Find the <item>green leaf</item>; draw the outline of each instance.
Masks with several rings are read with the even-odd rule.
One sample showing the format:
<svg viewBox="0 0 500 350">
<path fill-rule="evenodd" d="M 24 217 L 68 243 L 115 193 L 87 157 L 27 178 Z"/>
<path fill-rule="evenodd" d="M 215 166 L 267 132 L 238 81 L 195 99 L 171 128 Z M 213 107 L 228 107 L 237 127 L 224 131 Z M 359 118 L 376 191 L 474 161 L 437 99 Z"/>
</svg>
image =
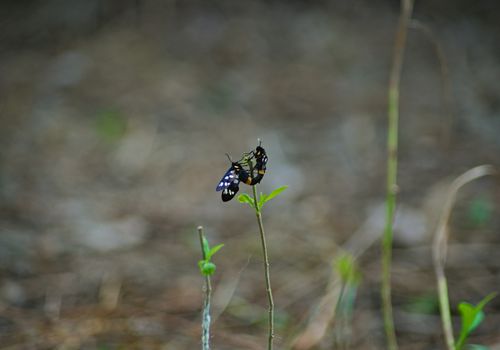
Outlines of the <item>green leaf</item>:
<svg viewBox="0 0 500 350">
<path fill-rule="evenodd" d="M 492 293 L 491 293 L 484 298 L 477 304 L 476 309 L 481 310 L 482 310 L 487 303 L 497 296 L 497 294 L 498 293 L 494 292 Z"/>
<path fill-rule="evenodd" d="M 206 260 L 209 261 L 210 261 L 211 257 L 225 245 L 223 244 L 219 244 L 218 246 L 212 247 L 206 256 Z"/>
<path fill-rule="evenodd" d="M 474 306 L 469 303 L 465 302 L 461 302 L 458 307 L 458 309 L 461 315 L 462 323 L 462 331 L 468 334 L 471 330 L 472 325 L 476 316 Z"/>
<path fill-rule="evenodd" d="M 487 303 L 493 299 L 496 295 L 496 293 L 491 293 L 480 301 L 476 306 L 466 302 L 462 302 L 458 305 L 458 309 L 461 315 L 462 321 L 461 329 L 459 338 L 456 345 L 456 349 L 458 350 L 462 349 L 465 344 L 470 333 L 478 327 L 485 317 L 483 309 Z"/>
<path fill-rule="evenodd" d="M 207 261 L 203 261 L 201 268 L 201 273 L 206 276 L 212 276 L 216 269 L 216 265 L 214 263 Z"/>
<path fill-rule="evenodd" d="M 482 322 L 484 320 L 485 316 L 484 312 L 481 310 L 476 313 L 474 318 L 471 324 L 469 332 L 471 332 L 477 328 Z"/>
<path fill-rule="evenodd" d="M 260 209 L 261 209 L 265 202 L 267 197 L 267 195 L 262 193 L 261 191 L 258 205 L 259 210 Z"/>
<path fill-rule="evenodd" d="M 201 273 L 203 274 L 203 270 L 202 269 L 204 263 L 205 265 L 206 261 L 207 260 L 199 260 L 198 262 L 198 266 Z"/>
<path fill-rule="evenodd" d="M 255 203 L 254 199 L 249 196 L 249 195 L 245 193 L 238 195 L 238 201 L 241 203 L 246 203 L 250 205 L 251 207 L 255 209 Z"/>
<path fill-rule="evenodd" d="M 289 187 L 287 186 L 282 186 L 272 191 L 270 194 L 266 195 L 265 196 L 264 203 L 269 201 L 275 197 L 279 195 Z"/>
<path fill-rule="evenodd" d="M 209 260 L 208 257 L 207 257 L 210 251 L 210 249 L 209 244 L 207 239 L 203 236 L 202 240 L 203 242 L 203 257 L 208 260 Z"/>
</svg>

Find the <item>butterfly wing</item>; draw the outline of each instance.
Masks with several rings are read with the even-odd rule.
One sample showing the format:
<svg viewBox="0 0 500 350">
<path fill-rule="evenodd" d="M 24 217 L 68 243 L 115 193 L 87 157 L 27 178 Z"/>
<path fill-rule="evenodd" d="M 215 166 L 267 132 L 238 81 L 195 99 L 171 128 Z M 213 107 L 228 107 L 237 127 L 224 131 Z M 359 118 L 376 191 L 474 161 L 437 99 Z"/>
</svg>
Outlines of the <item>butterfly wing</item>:
<svg viewBox="0 0 500 350">
<path fill-rule="evenodd" d="M 239 190 L 239 182 L 240 182 L 238 178 L 235 178 L 229 185 L 229 186 L 222 191 L 222 196 L 221 194 L 222 201 L 226 202 L 232 199 L 236 194 Z"/>
<path fill-rule="evenodd" d="M 268 158 L 267 154 L 263 154 L 263 155 L 260 161 L 260 169 L 265 170 L 266 170 L 267 162 L 268 162 Z"/>
<path fill-rule="evenodd" d="M 234 180 L 238 178 L 237 177 L 235 170 L 233 166 L 231 166 L 224 175 L 221 179 L 219 183 L 216 188 L 216 191 L 220 191 L 225 189 L 229 187 Z"/>
</svg>

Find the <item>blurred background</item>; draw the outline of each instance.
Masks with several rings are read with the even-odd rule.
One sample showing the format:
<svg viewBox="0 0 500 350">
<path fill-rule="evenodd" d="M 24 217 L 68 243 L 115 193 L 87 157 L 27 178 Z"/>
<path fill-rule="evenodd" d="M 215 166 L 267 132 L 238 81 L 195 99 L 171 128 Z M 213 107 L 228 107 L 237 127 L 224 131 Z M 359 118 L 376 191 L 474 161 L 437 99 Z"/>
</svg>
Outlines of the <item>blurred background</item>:
<svg viewBox="0 0 500 350">
<path fill-rule="evenodd" d="M 73 0 L 25 1 L 3 0 L 0 9 L 0 347 L 10 349 L 199 349 L 203 280 L 196 265 L 201 255 L 196 227 L 202 225 L 211 244 L 226 244 L 215 257 L 212 342 L 215 349 L 264 349 L 266 338 L 267 307 L 258 229 L 253 211 L 235 200 L 223 204 L 215 187 L 229 165 L 225 152 L 237 159 L 262 141 L 269 155 L 268 171 L 259 189 L 265 192 L 286 184 L 289 190 L 264 207 L 276 311 L 276 349 L 383 349 L 385 344 L 380 306 L 380 237 L 384 224 L 387 88 L 399 1 L 233 1 Z M 393 298 L 397 332 L 401 349 L 444 349 L 431 255 L 432 238 L 450 181 L 472 166 L 500 161 L 500 7 L 496 1 L 424 1 L 417 1 L 402 73 L 399 168 L 400 189 L 394 251 Z M 465 186 L 459 194 L 450 222 L 450 242 L 447 272 L 454 318 L 458 301 L 477 302 L 490 292 L 500 291 L 500 183 L 490 176 Z M 356 252 L 360 277 L 335 316 L 331 297 L 335 279 L 331 264 L 342 251 Z M 471 342 L 500 347 L 500 301 L 498 297 L 488 305 L 486 318 Z"/>
</svg>

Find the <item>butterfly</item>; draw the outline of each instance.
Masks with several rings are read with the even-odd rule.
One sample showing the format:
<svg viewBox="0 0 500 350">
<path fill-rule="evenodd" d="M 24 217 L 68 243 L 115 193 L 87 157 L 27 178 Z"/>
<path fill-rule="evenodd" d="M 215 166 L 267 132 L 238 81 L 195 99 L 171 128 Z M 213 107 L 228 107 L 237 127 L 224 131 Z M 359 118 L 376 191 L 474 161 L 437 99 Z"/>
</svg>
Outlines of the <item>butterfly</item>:
<svg viewBox="0 0 500 350">
<path fill-rule="evenodd" d="M 242 182 L 251 186 L 260 183 L 266 171 L 266 167 L 268 159 L 267 155 L 263 147 L 259 144 L 256 149 L 250 153 L 246 153 L 242 159 L 246 159 L 247 162 L 255 157 L 256 164 L 254 168 L 251 172 L 246 170 L 241 163 L 241 160 L 237 162 L 233 162 L 230 157 L 226 154 L 231 162 L 231 165 L 219 182 L 216 188 L 216 191 L 222 191 L 221 197 L 224 202 L 230 201 L 236 195 L 239 190 L 239 183 Z M 252 176 L 254 171 L 257 172 L 256 176 Z"/>
<path fill-rule="evenodd" d="M 259 142 L 259 146 L 257 146 L 255 151 L 252 152 L 255 157 L 256 161 L 255 170 L 257 171 L 257 175 L 253 178 L 252 185 L 259 184 L 266 172 L 267 168 L 268 157 L 265 150 L 261 145 Z"/>
<path fill-rule="evenodd" d="M 239 162 L 232 162 L 231 166 L 226 172 L 222 178 L 217 186 L 216 191 L 222 191 L 222 201 L 226 202 L 232 199 L 236 194 L 239 190 L 240 176 L 241 171 L 246 173 Z"/>
</svg>

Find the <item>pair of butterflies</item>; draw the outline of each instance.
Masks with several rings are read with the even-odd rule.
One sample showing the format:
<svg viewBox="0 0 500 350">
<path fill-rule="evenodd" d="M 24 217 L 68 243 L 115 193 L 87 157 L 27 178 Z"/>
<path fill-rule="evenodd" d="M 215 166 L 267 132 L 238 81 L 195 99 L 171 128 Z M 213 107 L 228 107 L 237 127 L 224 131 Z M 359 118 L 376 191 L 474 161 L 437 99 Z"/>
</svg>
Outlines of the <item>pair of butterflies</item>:
<svg viewBox="0 0 500 350">
<path fill-rule="evenodd" d="M 246 156 L 251 155 L 246 159 L 250 160 L 255 157 L 255 161 L 256 163 L 252 171 L 246 170 L 240 162 L 242 161 L 235 162 L 231 161 L 231 166 L 224 175 L 217 186 L 216 191 L 222 191 L 222 196 L 221 194 L 222 201 L 227 202 L 233 198 L 239 190 L 239 183 L 242 182 L 248 185 L 253 186 L 260 183 L 266 171 L 266 167 L 268 159 L 267 155 L 263 147 L 259 144 L 254 151 L 251 152 Z M 254 177 L 254 172 L 256 173 Z"/>
</svg>

